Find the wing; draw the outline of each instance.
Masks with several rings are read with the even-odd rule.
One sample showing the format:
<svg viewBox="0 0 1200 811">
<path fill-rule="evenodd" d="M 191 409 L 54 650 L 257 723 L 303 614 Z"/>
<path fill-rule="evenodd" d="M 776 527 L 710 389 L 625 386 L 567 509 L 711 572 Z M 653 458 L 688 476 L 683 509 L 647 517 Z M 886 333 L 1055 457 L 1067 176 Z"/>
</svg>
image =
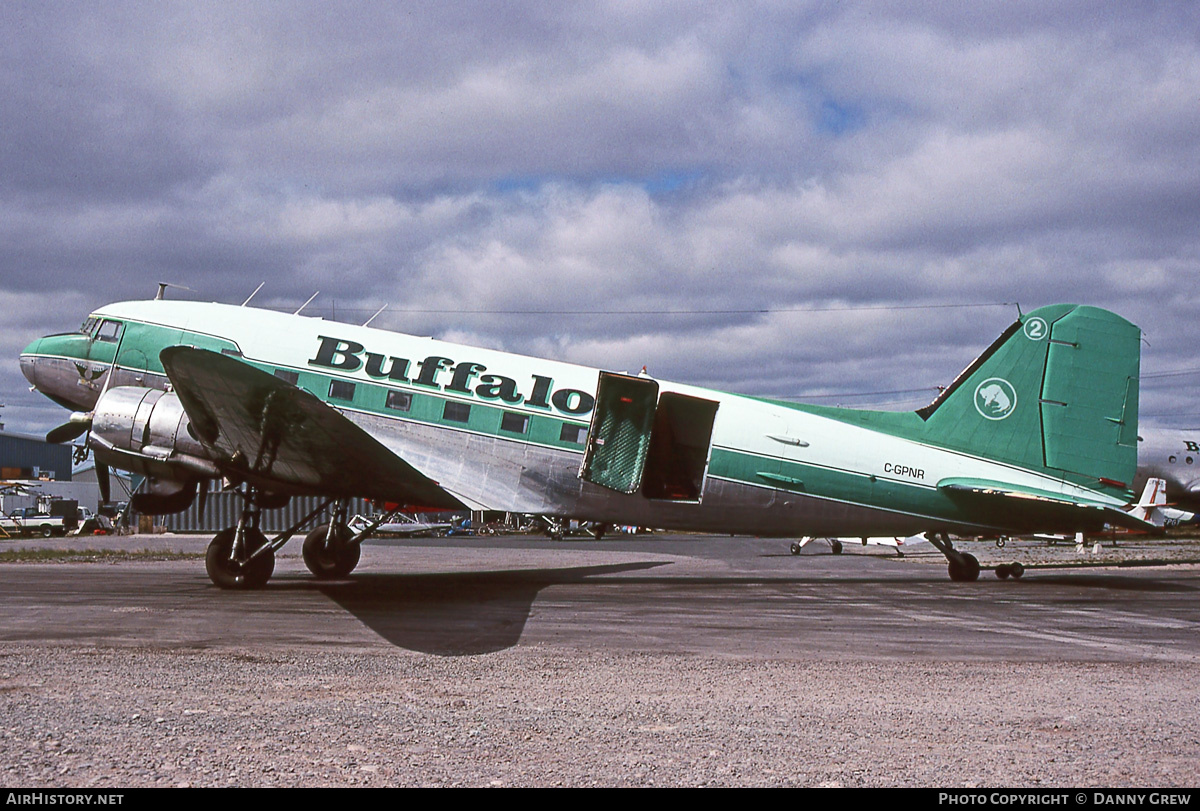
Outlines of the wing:
<svg viewBox="0 0 1200 811">
<path fill-rule="evenodd" d="M 979 479 L 951 478 L 938 481 L 938 489 L 963 502 L 970 502 L 973 506 L 987 508 L 997 516 L 996 525 L 1013 527 L 1020 531 L 1050 532 L 1059 531 L 1099 530 L 1108 524 L 1155 533 L 1158 528 L 1111 504 L 1066 496 L 1059 493 L 1015 486 L 1011 484 Z"/>
<path fill-rule="evenodd" d="M 463 504 L 336 410 L 309 393 L 232 357 L 190 347 L 175 346 L 161 350 L 160 359 L 198 438 L 208 448 L 221 472 L 275 492 L 318 494 L 337 497 L 358 497 L 451 509 L 461 508 Z"/>
</svg>

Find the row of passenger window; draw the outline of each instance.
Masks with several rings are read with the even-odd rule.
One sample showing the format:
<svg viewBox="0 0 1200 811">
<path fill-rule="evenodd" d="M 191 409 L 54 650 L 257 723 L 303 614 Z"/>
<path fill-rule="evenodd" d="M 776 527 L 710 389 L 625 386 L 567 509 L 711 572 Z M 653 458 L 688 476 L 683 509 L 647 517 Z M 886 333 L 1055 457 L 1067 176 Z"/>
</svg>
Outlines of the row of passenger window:
<svg viewBox="0 0 1200 811">
<path fill-rule="evenodd" d="M 530 426 L 530 416 L 522 413 L 506 411 L 501 416 L 500 430 L 515 434 L 527 434 Z M 471 404 L 453 400 L 448 400 L 444 403 L 442 417 L 445 421 L 466 424 L 470 420 Z M 406 412 L 411 410 L 413 397 L 411 393 L 388 388 L 384 406 L 391 410 Z M 349 402 L 353 400 L 356 388 L 355 382 L 334 379 L 330 381 L 328 394 L 331 399 Z M 560 433 L 560 441 L 582 445 L 586 439 L 587 427 L 563 422 Z M 276 377 L 293 385 L 298 385 L 299 377 L 298 371 L 278 369 L 274 373 Z"/>
</svg>

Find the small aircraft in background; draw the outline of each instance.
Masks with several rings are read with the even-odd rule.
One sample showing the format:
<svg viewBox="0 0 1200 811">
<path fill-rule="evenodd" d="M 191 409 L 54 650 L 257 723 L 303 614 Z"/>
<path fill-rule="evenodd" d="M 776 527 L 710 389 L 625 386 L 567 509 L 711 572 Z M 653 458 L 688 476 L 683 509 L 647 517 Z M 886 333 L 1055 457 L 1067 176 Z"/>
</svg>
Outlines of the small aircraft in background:
<svg viewBox="0 0 1200 811">
<path fill-rule="evenodd" d="M 1131 515 L 1158 528 L 1168 528 L 1177 527 L 1198 522 L 1196 514 L 1167 504 L 1168 483 L 1162 478 L 1149 478 L 1146 483 L 1141 498 L 1129 511 Z"/>
<path fill-rule="evenodd" d="M 131 499 L 134 511 L 155 514 L 185 510 L 218 477 L 245 496 L 240 519 L 214 537 L 206 557 L 207 574 L 220 588 L 261 588 L 273 573 L 275 552 L 326 509 L 332 519 L 305 536 L 303 559 L 318 578 L 344 577 L 359 561 L 360 543 L 401 508 L 498 510 L 598 523 L 777 537 L 906 537 L 920 532 L 946 557 L 952 581 L 975 581 L 981 568 L 975 557 L 954 547 L 950 536 L 1095 531 L 1107 524 L 1156 529 L 1127 511 L 1137 459 L 1140 329 L 1108 310 L 1071 304 L 1051 305 L 1020 316 L 929 405 L 914 412 L 867 411 L 775 401 L 307 317 L 249 307 L 160 299 L 111 304 L 90 315 L 79 332 L 36 339 L 21 354 L 21 369 L 34 388 L 74 413 L 46 438 L 60 443 L 83 435 L 101 473 L 112 466 L 147 476 L 146 488 Z M 259 515 L 299 494 L 324 496 L 328 503 L 271 540 L 259 530 Z M 358 531 L 348 525 L 346 501 L 354 496 L 389 504 L 389 511 Z"/>
<path fill-rule="evenodd" d="M 1147 480 L 1156 478 L 1164 481 L 1166 503 L 1185 510 L 1200 511 L 1200 431 L 1190 430 L 1161 430 L 1142 428 L 1140 434 L 1137 475 L 1135 479 L 1135 487 L 1144 486 Z"/>
<path fill-rule="evenodd" d="M 806 536 L 791 544 L 789 550 L 792 555 L 799 555 L 808 544 L 815 540 L 821 540 L 828 543 L 832 554 L 841 554 L 846 545 L 878 546 L 890 547 L 896 550 L 897 557 L 903 557 L 904 550 L 923 544 L 929 544 L 929 540 L 921 533 L 905 537 L 893 536 L 871 537 L 835 537 L 819 538 L 811 536 Z"/>
</svg>

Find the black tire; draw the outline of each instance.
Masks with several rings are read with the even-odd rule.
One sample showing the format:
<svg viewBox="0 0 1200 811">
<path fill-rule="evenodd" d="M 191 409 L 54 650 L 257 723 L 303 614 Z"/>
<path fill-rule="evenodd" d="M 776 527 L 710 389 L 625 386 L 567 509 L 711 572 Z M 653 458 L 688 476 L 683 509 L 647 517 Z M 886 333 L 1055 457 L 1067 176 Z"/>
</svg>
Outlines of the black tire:
<svg viewBox="0 0 1200 811">
<path fill-rule="evenodd" d="M 995 573 L 998 579 L 1005 580 L 1008 578 L 1012 572 L 1010 568 L 1006 563 L 996 566 Z"/>
<path fill-rule="evenodd" d="M 791 555 L 800 555 L 802 551 L 802 548 L 799 542 L 792 542 L 789 548 Z"/>
<path fill-rule="evenodd" d="M 337 529 L 330 545 L 326 545 L 326 536 L 329 530 L 329 524 L 323 524 L 306 535 L 302 549 L 303 558 L 307 567 L 319 579 L 335 579 L 347 576 L 354 570 L 360 561 L 361 553 L 361 545 L 345 543 L 353 534 L 347 527 L 342 526 Z"/>
<path fill-rule="evenodd" d="M 978 561 L 974 556 L 968 553 L 959 553 L 958 555 L 949 559 L 948 570 L 951 580 L 958 582 L 972 582 L 978 579 L 980 568 Z"/>
<path fill-rule="evenodd" d="M 43 524 L 40 528 L 40 533 L 43 538 L 49 538 L 53 537 L 54 531 L 52 526 L 48 524 Z"/>
<path fill-rule="evenodd" d="M 843 545 L 840 541 L 835 539 L 830 540 L 831 553 L 835 555 L 840 555 L 843 551 Z"/>
<path fill-rule="evenodd" d="M 1025 571 L 1025 567 L 1019 562 L 1015 562 L 1009 565 L 1009 569 L 1012 577 L 1015 579 L 1021 578 Z"/>
<path fill-rule="evenodd" d="M 236 528 L 228 528 L 218 533 L 208 547 L 206 554 L 206 570 L 213 583 L 223 589 L 239 590 L 263 588 L 273 573 L 275 563 L 274 552 L 270 549 L 246 564 L 230 560 L 230 555 L 236 534 Z M 257 529 L 247 529 L 245 535 L 247 553 L 251 550 L 256 550 L 267 543 L 265 536 Z"/>
</svg>

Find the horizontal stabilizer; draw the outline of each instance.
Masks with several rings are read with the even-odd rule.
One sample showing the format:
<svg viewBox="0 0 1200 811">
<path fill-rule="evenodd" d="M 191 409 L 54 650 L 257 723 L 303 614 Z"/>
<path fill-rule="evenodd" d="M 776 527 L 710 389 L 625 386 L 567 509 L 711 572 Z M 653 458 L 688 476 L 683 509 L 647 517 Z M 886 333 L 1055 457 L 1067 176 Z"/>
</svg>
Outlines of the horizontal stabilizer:
<svg viewBox="0 0 1200 811">
<path fill-rule="evenodd" d="M 187 413 L 197 438 L 213 453 L 216 464 L 225 473 L 274 492 L 318 494 L 333 497 L 358 497 L 449 509 L 460 508 L 462 503 L 330 406 L 309 393 L 237 359 L 194 347 L 174 346 L 162 350 L 159 357 Z"/>
<path fill-rule="evenodd" d="M 938 489 L 955 499 L 970 503 L 976 508 L 990 508 L 1004 524 L 1016 527 L 1019 531 L 1048 532 L 1098 531 L 1106 524 L 1149 532 L 1157 531 L 1157 527 L 1111 504 L 1080 498 L 1073 498 L 1060 493 L 981 479 L 961 478 L 949 478 L 938 481 Z"/>
</svg>

